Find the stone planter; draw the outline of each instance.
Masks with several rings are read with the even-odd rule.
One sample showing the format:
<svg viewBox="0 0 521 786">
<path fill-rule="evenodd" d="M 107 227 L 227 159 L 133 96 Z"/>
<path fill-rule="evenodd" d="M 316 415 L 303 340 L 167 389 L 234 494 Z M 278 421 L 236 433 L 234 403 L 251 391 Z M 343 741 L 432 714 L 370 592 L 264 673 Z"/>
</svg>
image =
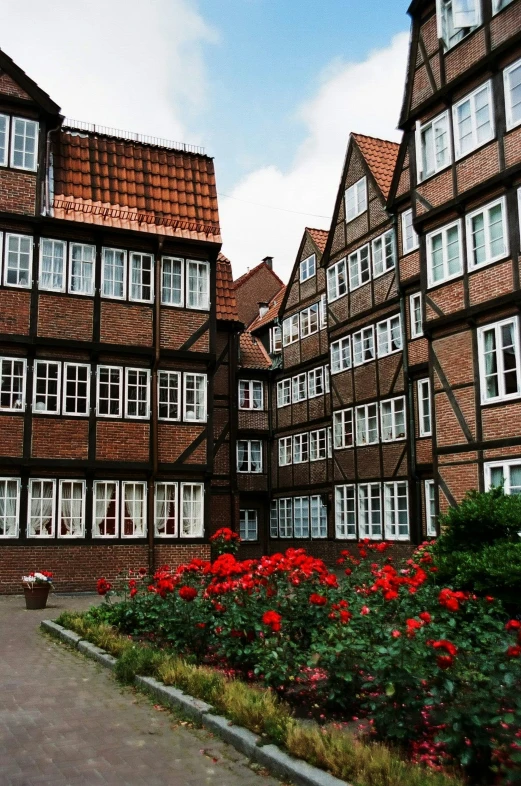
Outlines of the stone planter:
<svg viewBox="0 0 521 786">
<path fill-rule="evenodd" d="M 50 590 L 50 586 L 40 585 L 36 585 L 32 588 L 24 587 L 24 592 L 26 604 L 26 609 L 31 610 L 42 609 L 46 608 L 47 601 Z"/>
</svg>

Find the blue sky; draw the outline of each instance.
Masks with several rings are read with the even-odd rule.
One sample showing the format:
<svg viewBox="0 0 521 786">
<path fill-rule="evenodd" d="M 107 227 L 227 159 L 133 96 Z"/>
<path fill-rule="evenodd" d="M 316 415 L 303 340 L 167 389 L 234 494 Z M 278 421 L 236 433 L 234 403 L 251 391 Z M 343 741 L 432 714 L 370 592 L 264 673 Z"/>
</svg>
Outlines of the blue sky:
<svg viewBox="0 0 521 786">
<path fill-rule="evenodd" d="M 67 117 L 204 146 L 216 163 L 224 253 L 231 258 L 237 276 L 269 254 L 275 256 L 275 268 L 283 279 L 289 275 L 305 225 L 328 229 L 350 131 L 399 140 L 396 126 L 403 90 L 409 26 L 406 0 L 146 0 L 52 0 L 3 0 L 0 46 L 59 103 Z"/>
</svg>

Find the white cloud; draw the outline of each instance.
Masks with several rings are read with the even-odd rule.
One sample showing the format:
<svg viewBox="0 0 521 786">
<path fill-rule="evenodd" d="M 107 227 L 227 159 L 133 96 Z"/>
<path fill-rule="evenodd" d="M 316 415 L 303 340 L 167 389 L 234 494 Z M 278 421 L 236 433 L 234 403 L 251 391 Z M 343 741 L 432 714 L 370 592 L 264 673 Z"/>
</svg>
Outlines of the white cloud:
<svg viewBox="0 0 521 786">
<path fill-rule="evenodd" d="M 206 78 L 203 47 L 217 40 L 216 34 L 196 11 L 191 0 L 53 0 L 4 0 L 2 11 L 2 47 L 61 107 L 66 116 L 99 124 L 197 144 L 202 143 L 192 135 L 186 139 L 188 124 L 206 105 Z"/>
<path fill-rule="evenodd" d="M 315 96 L 299 108 L 298 112 L 307 127 L 307 137 L 298 150 L 290 168 L 285 172 L 272 165 L 254 171 L 236 185 L 228 198 L 220 198 L 220 211 L 225 253 L 232 261 L 236 277 L 268 255 L 275 256 L 275 270 L 285 281 L 290 274 L 305 225 L 329 229 L 330 222 L 350 131 L 398 141 L 401 135 L 396 129 L 403 94 L 409 37 L 407 32 L 395 36 L 387 48 L 371 52 L 365 61 L 358 63 L 334 63 L 329 67 Z M 298 215 L 257 205 L 274 206 L 287 210 L 317 215 Z"/>
</svg>

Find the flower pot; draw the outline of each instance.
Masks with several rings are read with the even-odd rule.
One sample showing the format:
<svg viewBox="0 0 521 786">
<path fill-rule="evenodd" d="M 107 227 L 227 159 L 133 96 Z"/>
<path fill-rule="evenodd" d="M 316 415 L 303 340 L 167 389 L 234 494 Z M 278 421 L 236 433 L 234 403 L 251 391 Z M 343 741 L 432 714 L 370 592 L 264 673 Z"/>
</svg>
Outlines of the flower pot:
<svg viewBox="0 0 521 786">
<path fill-rule="evenodd" d="M 26 604 L 26 608 L 30 610 L 40 609 L 44 609 L 46 606 L 50 588 L 49 586 L 41 585 L 36 585 L 32 588 L 24 587 L 24 592 Z"/>
</svg>

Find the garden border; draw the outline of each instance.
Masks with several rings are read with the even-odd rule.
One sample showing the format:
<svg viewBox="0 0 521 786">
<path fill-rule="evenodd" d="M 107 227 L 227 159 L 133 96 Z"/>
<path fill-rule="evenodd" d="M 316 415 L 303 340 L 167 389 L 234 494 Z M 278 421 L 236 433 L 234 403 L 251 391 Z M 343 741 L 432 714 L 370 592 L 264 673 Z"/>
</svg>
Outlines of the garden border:
<svg viewBox="0 0 521 786">
<path fill-rule="evenodd" d="M 149 677 L 135 676 L 134 684 L 143 691 L 154 696 L 160 703 L 174 708 L 192 720 L 218 736 L 254 761 L 266 767 L 278 777 L 291 779 L 298 786 L 351 786 L 345 781 L 341 780 L 330 774 L 301 760 L 292 757 L 273 744 L 264 743 L 263 739 L 245 728 L 234 724 L 223 716 L 212 714 L 213 707 L 205 702 Z M 79 635 L 50 620 L 43 620 L 40 625 L 46 632 L 112 671 L 115 667 L 116 659 L 102 649 L 85 640 Z"/>
</svg>

